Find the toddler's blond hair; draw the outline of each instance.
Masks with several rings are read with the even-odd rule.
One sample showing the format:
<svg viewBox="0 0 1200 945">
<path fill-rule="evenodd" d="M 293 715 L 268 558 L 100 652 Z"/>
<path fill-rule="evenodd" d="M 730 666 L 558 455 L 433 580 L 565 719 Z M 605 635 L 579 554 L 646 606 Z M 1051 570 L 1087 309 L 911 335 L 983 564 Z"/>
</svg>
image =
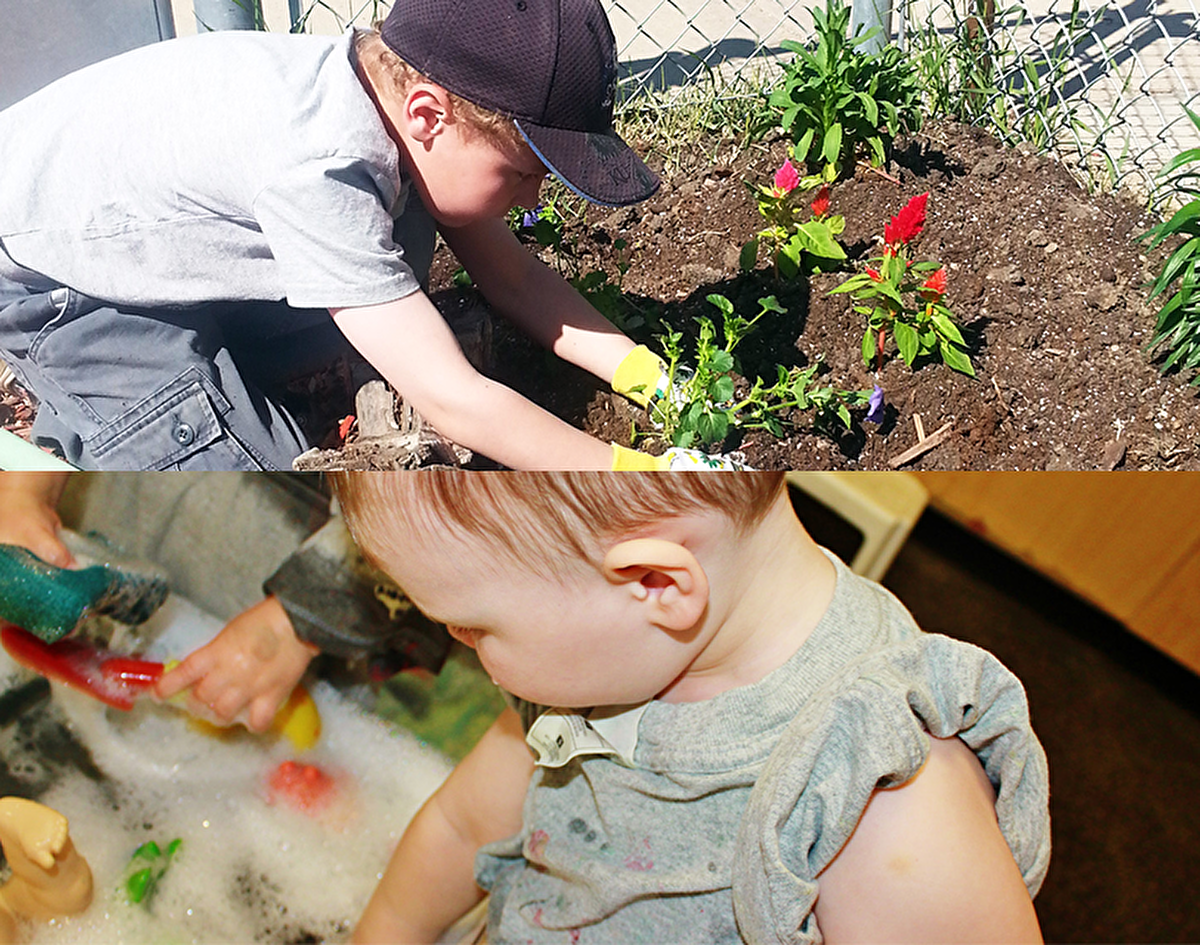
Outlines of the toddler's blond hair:
<svg viewBox="0 0 1200 945">
<path fill-rule="evenodd" d="M 711 510 L 725 515 L 736 529 L 747 530 L 761 520 L 783 487 L 783 473 L 471 472 L 429 470 L 391 473 L 338 473 L 332 479 L 348 526 L 366 555 L 379 559 L 386 550 L 397 519 L 420 533 L 448 532 L 461 538 L 481 540 L 541 573 L 561 574 L 571 562 L 599 563 L 606 542 L 623 539 L 661 520 Z"/>
</svg>

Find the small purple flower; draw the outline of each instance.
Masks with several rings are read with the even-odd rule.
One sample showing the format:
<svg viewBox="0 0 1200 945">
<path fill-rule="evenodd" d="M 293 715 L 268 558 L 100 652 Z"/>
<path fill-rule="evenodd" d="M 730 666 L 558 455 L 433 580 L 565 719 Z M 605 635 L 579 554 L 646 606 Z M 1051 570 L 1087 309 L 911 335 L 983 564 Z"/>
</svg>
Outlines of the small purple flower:
<svg viewBox="0 0 1200 945">
<path fill-rule="evenodd" d="M 536 224 L 539 218 L 541 208 L 540 206 L 525 212 L 522 218 L 521 226 L 526 229 L 532 229 Z"/>
<path fill-rule="evenodd" d="M 869 399 L 869 409 L 864 420 L 878 424 L 883 422 L 885 407 L 884 391 L 877 383 L 874 387 Z"/>
</svg>

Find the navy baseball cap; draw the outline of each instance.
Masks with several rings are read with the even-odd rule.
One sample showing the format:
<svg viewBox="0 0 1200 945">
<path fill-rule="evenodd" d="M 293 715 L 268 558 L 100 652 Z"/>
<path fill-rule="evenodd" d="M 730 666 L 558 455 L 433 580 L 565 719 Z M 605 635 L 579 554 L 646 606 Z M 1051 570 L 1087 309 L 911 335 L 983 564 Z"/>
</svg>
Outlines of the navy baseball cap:
<svg viewBox="0 0 1200 945">
<path fill-rule="evenodd" d="M 646 199 L 659 187 L 659 179 L 612 129 L 617 70 L 613 31 L 598 0 L 396 0 L 380 29 L 385 44 L 425 77 L 480 107 L 512 117 L 521 134 L 548 169 L 574 192 L 601 205 L 623 206 Z"/>
</svg>

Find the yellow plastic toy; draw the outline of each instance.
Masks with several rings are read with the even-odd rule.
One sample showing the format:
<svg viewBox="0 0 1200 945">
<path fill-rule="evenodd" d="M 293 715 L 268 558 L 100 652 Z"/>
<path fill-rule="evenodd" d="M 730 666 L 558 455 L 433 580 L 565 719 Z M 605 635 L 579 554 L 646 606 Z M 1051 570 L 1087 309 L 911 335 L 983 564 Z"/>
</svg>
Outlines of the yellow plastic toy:
<svg viewBox="0 0 1200 945">
<path fill-rule="evenodd" d="M 303 684 L 299 684 L 293 690 L 287 701 L 279 709 L 269 730 L 273 734 L 287 738 L 298 753 L 312 749 L 320 737 L 322 726 L 319 711 L 311 695 Z M 195 730 L 214 737 L 225 737 L 231 730 L 200 718 L 192 717 L 188 724 Z M 182 708 L 186 708 L 186 697 L 182 692 L 168 701 Z M 168 660 L 164 665 L 164 672 L 168 672 L 178 665 L 177 660 Z"/>
</svg>

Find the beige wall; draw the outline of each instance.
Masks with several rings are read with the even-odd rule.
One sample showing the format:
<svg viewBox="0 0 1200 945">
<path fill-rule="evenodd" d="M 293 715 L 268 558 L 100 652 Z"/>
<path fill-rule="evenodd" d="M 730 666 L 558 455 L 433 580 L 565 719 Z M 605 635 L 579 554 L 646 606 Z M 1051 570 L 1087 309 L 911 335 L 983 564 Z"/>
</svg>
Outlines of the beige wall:
<svg viewBox="0 0 1200 945">
<path fill-rule="evenodd" d="M 1130 629 L 1200 673 L 1200 473 L 917 473 L 930 494 L 932 504 L 1125 623 Z"/>
</svg>

